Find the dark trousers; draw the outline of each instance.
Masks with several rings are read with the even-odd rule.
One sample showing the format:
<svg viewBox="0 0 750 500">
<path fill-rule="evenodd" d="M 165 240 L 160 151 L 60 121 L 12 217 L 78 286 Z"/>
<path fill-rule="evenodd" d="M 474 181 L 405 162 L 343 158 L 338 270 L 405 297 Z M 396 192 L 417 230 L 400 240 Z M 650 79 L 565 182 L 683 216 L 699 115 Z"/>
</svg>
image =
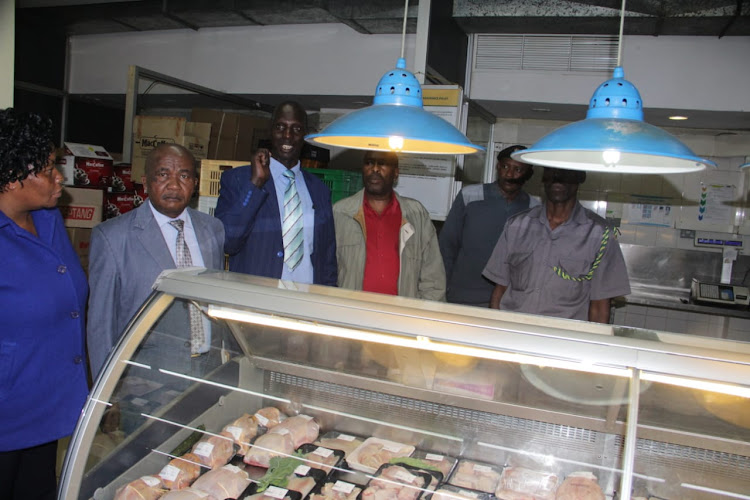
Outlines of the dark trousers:
<svg viewBox="0 0 750 500">
<path fill-rule="evenodd" d="M 19 450 L 0 452 L 0 500 L 54 500 L 56 496 L 57 481 L 56 476 L 57 440 L 44 444 Z"/>
</svg>

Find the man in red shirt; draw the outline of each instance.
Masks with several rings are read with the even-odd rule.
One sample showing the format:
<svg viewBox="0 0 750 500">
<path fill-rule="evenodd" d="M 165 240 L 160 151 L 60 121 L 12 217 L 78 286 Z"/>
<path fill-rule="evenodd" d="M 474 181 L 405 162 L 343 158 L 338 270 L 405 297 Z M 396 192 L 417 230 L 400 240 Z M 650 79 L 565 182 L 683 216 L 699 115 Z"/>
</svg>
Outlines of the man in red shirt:
<svg viewBox="0 0 750 500">
<path fill-rule="evenodd" d="M 445 301 L 445 274 L 435 229 L 427 211 L 421 203 L 416 200 L 399 196 L 392 188 L 398 177 L 398 157 L 395 153 L 368 151 L 364 157 L 362 174 L 364 189 L 352 196 L 337 202 L 333 207 L 336 234 L 339 287 L 441 301 Z"/>
</svg>

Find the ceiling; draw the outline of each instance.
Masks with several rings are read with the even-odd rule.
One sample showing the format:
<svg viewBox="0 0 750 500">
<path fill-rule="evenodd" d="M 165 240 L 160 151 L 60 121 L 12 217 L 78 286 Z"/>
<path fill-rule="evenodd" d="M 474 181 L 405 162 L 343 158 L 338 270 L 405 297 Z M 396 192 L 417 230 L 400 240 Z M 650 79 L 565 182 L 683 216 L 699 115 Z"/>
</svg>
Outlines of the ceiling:
<svg viewBox="0 0 750 500">
<path fill-rule="evenodd" d="M 342 23 L 363 34 L 398 34 L 402 31 L 404 0 L 133 0 L 129 1 L 51 0 L 17 0 L 16 18 L 27 24 L 57 30 L 66 36 L 155 30 L 214 28 L 236 26 L 325 23 Z M 465 33 L 594 34 L 617 34 L 619 27 L 620 0 L 431 0 L 432 11 L 447 10 L 458 28 Z M 750 36 L 750 0 L 627 0 L 624 34 L 662 36 Z M 569 121 L 585 117 L 586 105 L 552 105 L 548 103 L 480 102 L 480 105 L 498 118 L 531 118 Z M 678 122 L 681 127 L 750 130 L 750 112 L 691 112 L 690 122 Z M 370 100 L 370 96 L 350 96 L 348 102 L 340 97 L 328 99 L 324 96 L 312 96 L 304 105 L 311 109 L 323 107 L 361 107 Z M 681 112 L 677 110 L 646 109 L 646 121 L 658 126 L 676 126 L 667 117 Z M 416 33 L 418 0 L 411 0 L 408 12 L 407 32 Z M 251 96 L 273 105 L 272 96 Z"/>
</svg>

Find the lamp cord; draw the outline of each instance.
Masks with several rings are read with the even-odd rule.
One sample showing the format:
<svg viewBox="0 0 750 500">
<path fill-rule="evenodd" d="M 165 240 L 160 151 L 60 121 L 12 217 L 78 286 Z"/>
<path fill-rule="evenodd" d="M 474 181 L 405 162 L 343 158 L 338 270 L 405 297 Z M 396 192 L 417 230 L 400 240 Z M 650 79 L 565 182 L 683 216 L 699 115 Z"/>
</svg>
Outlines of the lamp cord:
<svg viewBox="0 0 750 500">
<path fill-rule="evenodd" d="M 553 271 L 561 278 L 565 280 L 577 282 L 590 281 L 593 277 L 595 270 L 599 267 L 606 249 L 610 234 L 610 229 L 607 225 L 600 243 L 600 247 L 593 262 L 590 267 L 588 273 L 584 275 L 576 277 L 572 276 L 561 266 L 553 266 Z"/>
<path fill-rule="evenodd" d="M 404 15 L 402 31 L 401 52 L 400 58 L 404 60 L 405 46 L 405 41 L 407 22 L 408 10 L 409 0 L 405 0 Z"/>
<path fill-rule="evenodd" d="M 619 32 L 618 47 L 617 62 L 617 66 L 620 67 L 621 65 L 621 59 L 622 43 L 624 23 L 625 13 L 625 8 L 626 0 L 622 0 L 621 15 Z"/>
</svg>

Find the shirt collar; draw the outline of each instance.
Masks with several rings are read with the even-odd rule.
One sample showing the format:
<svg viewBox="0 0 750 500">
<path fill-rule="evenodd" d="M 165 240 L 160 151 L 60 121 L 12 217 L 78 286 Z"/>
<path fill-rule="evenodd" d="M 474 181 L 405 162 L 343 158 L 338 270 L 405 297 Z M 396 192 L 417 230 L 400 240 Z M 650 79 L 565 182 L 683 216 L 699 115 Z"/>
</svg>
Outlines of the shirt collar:
<svg viewBox="0 0 750 500">
<path fill-rule="evenodd" d="M 586 216 L 582 206 L 577 199 L 570 216 L 561 226 L 563 226 L 574 223 L 577 225 L 580 225 L 586 222 Z M 539 222 L 544 225 L 549 227 L 549 222 L 547 218 L 546 211 L 546 200 L 541 204 L 541 208 L 539 216 Z"/>
<path fill-rule="evenodd" d="M 283 178 L 283 174 L 288 168 L 272 157 L 270 157 L 270 170 L 275 182 L 282 178 Z M 295 165 L 291 170 L 295 173 L 295 177 L 299 175 L 301 171 L 301 165 L 299 161 Z"/>
</svg>

